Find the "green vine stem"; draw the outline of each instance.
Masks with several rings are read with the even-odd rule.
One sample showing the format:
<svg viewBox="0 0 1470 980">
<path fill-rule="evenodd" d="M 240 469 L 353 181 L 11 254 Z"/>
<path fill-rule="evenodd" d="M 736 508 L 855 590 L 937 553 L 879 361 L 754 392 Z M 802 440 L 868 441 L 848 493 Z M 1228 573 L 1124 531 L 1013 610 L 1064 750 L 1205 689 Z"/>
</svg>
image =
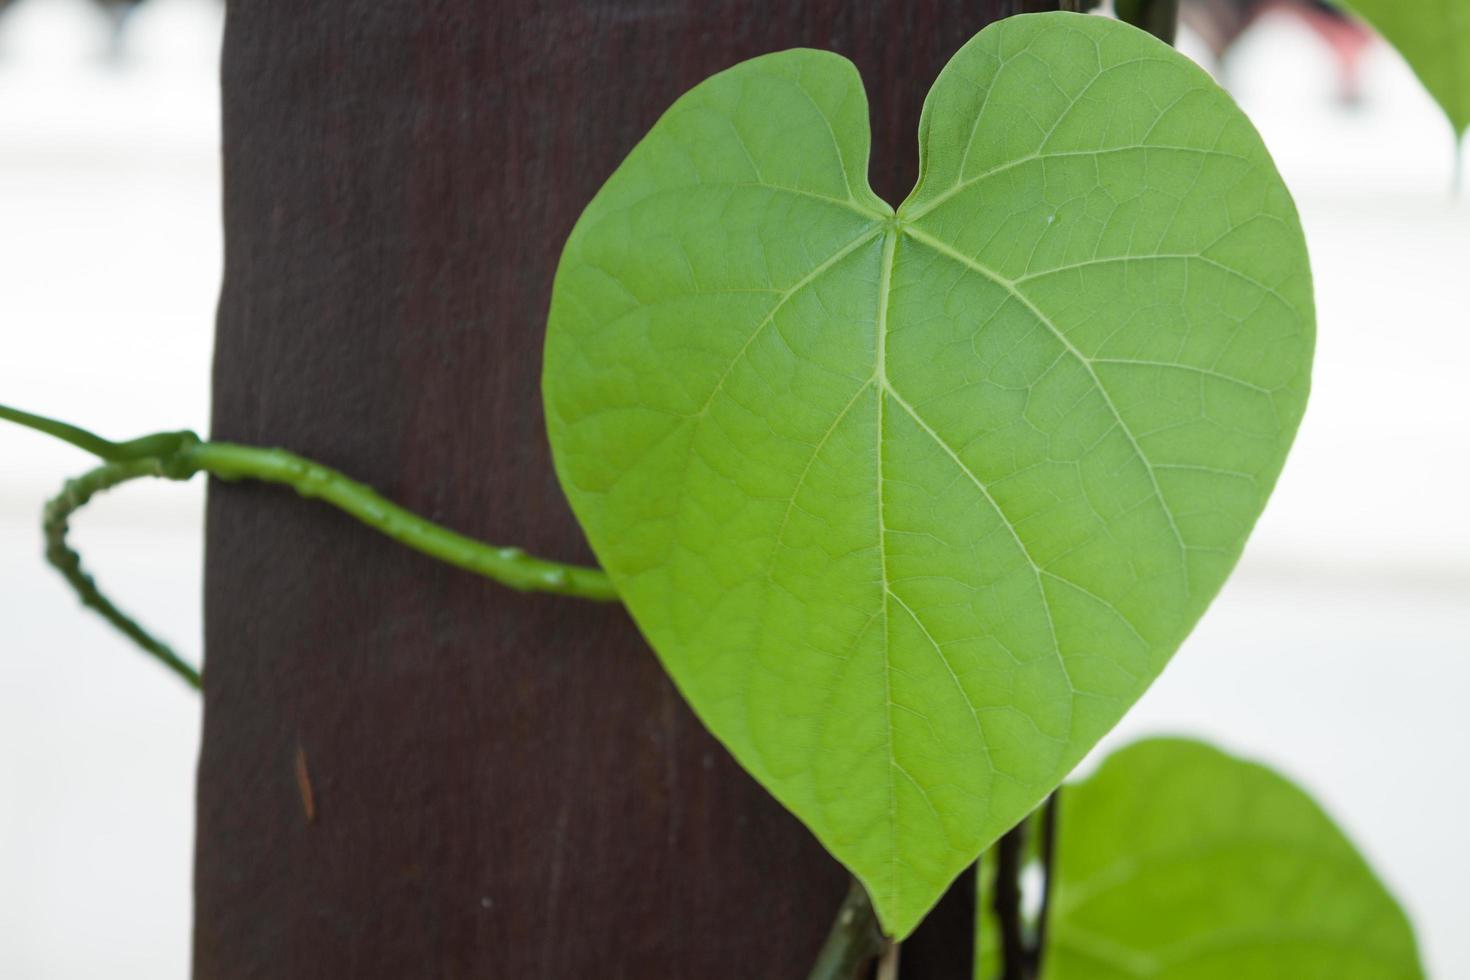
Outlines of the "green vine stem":
<svg viewBox="0 0 1470 980">
<path fill-rule="evenodd" d="M 425 519 L 389 501 L 368 486 L 330 468 L 281 449 L 260 448 L 224 442 L 205 442 L 189 431 L 160 433 L 121 443 L 108 440 L 70 424 L 0 405 L 0 418 L 54 437 L 103 459 L 106 464 L 66 484 L 61 494 L 45 506 L 44 523 L 48 559 L 63 575 L 87 607 L 95 610 L 143 649 L 197 689 L 201 685 L 199 672 L 105 597 L 82 565 L 80 556 L 67 542 L 70 518 L 98 493 L 142 476 L 186 481 L 201 471 L 227 481 L 251 479 L 289 486 L 303 497 L 328 503 L 407 547 L 519 591 L 550 593 L 597 601 L 617 601 L 618 595 L 606 573 L 598 568 L 559 563 L 527 555 L 518 548 L 496 546 L 464 536 Z"/>
<path fill-rule="evenodd" d="M 66 483 L 61 493 L 45 505 L 43 520 L 47 559 L 74 589 L 84 606 L 95 611 L 144 650 L 197 690 L 202 684 L 198 669 L 177 655 L 171 647 L 151 634 L 121 610 L 100 592 L 93 578 L 82 566 L 81 557 L 67 542 L 70 517 L 99 493 L 131 480 L 146 477 L 161 477 L 165 475 L 157 459 L 143 459 L 108 463 Z"/>
<path fill-rule="evenodd" d="M 0 404 L 0 418 L 54 437 L 107 461 L 139 460 L 146 458 L 166 459 L 176 454 L 186 445 L 199 442 L 197 435 L 189 431 L 159 433 L 121 443 L 111 442 L 79 427 Z"/>
<path fill-rule="evenodd" d="M 869 896 L 860 882 L 854 878 L 815 963 L 808 976 L 808 980 L 856 980 L 871 963 L 884 951 L 885 945 Z"/>
<path fill-rule="evenodd" d="M 327 502 L 405 546 L 513 589 L 525 592 L 545 592 L 597 601 L 616 601 L 619 597 L 608 576 L 601 569 L 554 562 L 531 556 L 514 547 L 497 547 L 457 533 L 395 505 L 364 484 L 354 481 L 337 471 L 281 449 L 265 449 L 223 442 L 206 442 L 184 448 L 176 458 L 189 473 L 202 471 L 227 481 L 250 479 L 290 486 L 303 497 Z"/>
</svg>

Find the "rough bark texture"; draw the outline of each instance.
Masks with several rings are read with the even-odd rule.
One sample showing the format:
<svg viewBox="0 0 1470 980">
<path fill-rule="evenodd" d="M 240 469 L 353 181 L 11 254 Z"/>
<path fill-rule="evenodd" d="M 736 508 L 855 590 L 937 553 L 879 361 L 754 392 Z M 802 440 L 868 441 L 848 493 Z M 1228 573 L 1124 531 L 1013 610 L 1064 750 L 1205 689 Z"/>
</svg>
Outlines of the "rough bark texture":
<svg viewBox="0 0 1470 980">
<path fill-rule="evenodd" d="M 410 553 L 328 510 L 266 487 L 214 485 L 208 510 L 206 725 L 200 766 L 195 971 L 204 978 L 801 978 L 812 960 L 846 889 L 845 872 L 702 730 L 620 608 L 513 593 Z M 230 5 L 224 55 L 226 276 L 218 327 L 214 436 L 289 447 L 368 481 L 395 499 L 463 532 L 563 559 L 591 560 L 551 472 L 539 398 L 541 347 L 551 279 L 564 236 L 605 177 L 676 95 L 712 72 L 756 54 L 798 45 L 835 49 L 857 62 L 873 100 L 875 188 L 896 202 L 915 178 L 915 131 L 922 97 L 947 57 L 998 12 L 1001 0 L 683 0 L 287 2 L 244 0 Z M 903 980 L 966 976 L 970 898 L 961 887 L 905 950 Z"/>
</svg>

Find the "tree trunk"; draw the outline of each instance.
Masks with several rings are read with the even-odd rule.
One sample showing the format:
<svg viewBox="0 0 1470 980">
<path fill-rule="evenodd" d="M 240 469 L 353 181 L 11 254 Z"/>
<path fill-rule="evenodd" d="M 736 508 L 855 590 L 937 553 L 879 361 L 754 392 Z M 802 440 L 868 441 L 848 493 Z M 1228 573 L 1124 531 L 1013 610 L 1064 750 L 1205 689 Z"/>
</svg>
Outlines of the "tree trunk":
<svg viewBox="0 0 1470 980">
<path fill-rule="evenodd" d="M 620 607 L 515 593 L 411 553 L 328 509 L 264 486 L 212 485 L 207 540 L 205 727 L 199 778 L 195 967 L 198 978 L 583 978 L 804 978 L 846 890 L 846 873 L 700 727 Z M 873 102 L 875 189 L 896 203 L 913 183 L 921 99 L 947 58 L 996 14 L 1004 0 L 544 0 L 381 0 L 377 2 L 243 0 L 230 4 L 223 62 L 226 274 L 218 322 L 214 437 L 291 448 L 367 481 L 400 503 L 468 534 L 564 560 L 592 560 L 552 474 L 539 395 L 542 338 L 553 270 L 566 234 L 603 180 L 673 99 L 701 79 L 746 57 L 798 45 L 834 49 L 857 62 Z M 904 951 L 903 980 L 966 977 L 971 903 L 963 884 Z"/>
</svg>

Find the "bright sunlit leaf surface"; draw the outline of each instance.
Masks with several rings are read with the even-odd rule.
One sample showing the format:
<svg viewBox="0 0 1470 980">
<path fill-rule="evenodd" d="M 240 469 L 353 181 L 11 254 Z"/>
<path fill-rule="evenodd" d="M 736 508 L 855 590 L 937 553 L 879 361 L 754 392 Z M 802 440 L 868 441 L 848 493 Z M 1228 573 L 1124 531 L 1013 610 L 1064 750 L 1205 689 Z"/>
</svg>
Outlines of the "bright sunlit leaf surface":
<svg viewBox="0 0 1470 980">
<path fill-rule="evenodd" d="M 868 188 L 868 107 L 855 67 L 834 54 L 801 49 L 753 59 L 711 78 L 680 98 L 608 180 L 572 232 L 554 283 L 543 388 L 557 471 L 576 513 L 637 622 L 695 711 L 738 760 L 866 884 L 889 934 L 906 936 L 962 868 L 1049 792 L 1154 679 L 1225 580 L 1276 479 L 1306 403 L 1314 315 L 1307 256 L 1292 201 L 1251 124 L 1203 71 L 1145 33 L 1103 18 L 1052 13 L 1008 19 L 986 29 L 957 54 L 929 92 L 920 126 L 921 181 L 896 212 Z"/>
<path fill-rule="evenodd" d="M 1054 893 L 1044 980 L 1246 980 L 1412 980 L 1424 976 L 1408 919 L 1353 845 L 1305 792 L 1275 772 L 1194 741 L 1159 739 L 1134 744 L 1110 756 L 1093 777 L 1063 790 L 1060 802 Z"/>
</svg>

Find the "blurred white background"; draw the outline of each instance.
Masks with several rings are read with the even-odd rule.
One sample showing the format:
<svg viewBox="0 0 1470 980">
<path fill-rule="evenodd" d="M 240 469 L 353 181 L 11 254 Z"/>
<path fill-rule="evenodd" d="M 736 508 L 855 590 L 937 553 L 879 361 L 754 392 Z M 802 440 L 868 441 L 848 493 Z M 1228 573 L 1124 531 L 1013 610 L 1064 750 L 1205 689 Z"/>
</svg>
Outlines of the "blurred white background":
<svg viewBox="0 0 1470 980">
<path fill-rule="evenodd" d="M 1470 977 L 1465 876 L 1470 867 L 1467 691 L 1470 669 L 1470 527 L 1463 500 L 1470 469 L 1470 323 L 1464 289 L 1470 270 L 1470 202 L 1451 197 L 1452 140 L 1445 120 L 1392 50 L 1376 45 L 1362 64 L 1363 102 L 1344 106 L 1330 48 L 1297 17 L 1269 14 L 1229 54 L 1223 77 L 1262 130 L 1304 212 L 1317 276 L 1320 338 L 1313 403 L 1280 487 L 1232 582 L 1162 679 L 1102 749 L 1153 731 L 1202 735 L 1280 767 L 1316 793 L 1363 848 L 1415 919 L 1427 963 L 1438 978 Z M 187 426 L 206 430 L 212 320 L 221 271 L 217 63 L 222 8 L 210 0 L 151 0 L 131 21 L 121 51 L 111 51 L 109 22 L 84 0 L 22 0 L 0 19 L 0 400 L 95 427 L 115 438 Z M 189 957 L 193 784 L 200 716 L 198 698 L 84 611 L 42 559 L 38 517 L 42 501 L 90 463 L 81 453 L 0 425 L 0 978 L 185 978 Z M 97 503 L 79 520 L 76 540 L 108 590 L 192 656 L 200 647 L 202 483 L 132 485 Z M 1207 61 L 1198 39 L 1184 37 L 1183 48 Z"/>
</svg>

